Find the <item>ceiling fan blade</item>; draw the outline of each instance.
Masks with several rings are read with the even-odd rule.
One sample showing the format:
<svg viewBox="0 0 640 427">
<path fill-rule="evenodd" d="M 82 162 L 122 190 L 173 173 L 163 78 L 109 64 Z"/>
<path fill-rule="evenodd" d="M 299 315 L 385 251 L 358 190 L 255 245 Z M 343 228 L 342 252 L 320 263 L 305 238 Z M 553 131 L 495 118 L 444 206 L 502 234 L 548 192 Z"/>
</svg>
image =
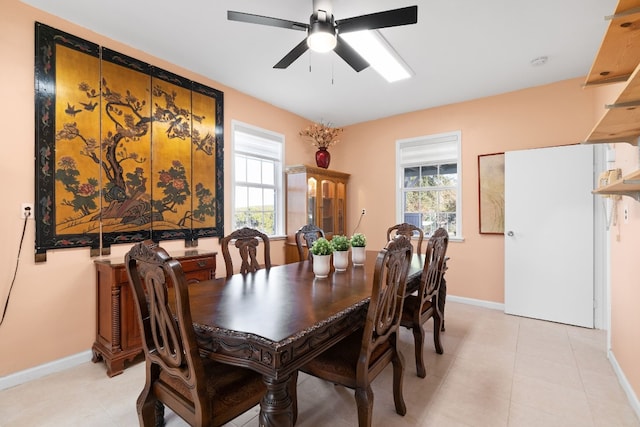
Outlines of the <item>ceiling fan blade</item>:
<svg viewBox="0 0 640 427">
<path fill-rule="evenodd" d="M 306 31 L 309 26 L 308 24 L 276 18 L 258 15 L 235 11 L 228 11 L 227 16 L 228 20 L 264 25 L 289 29 L 304 31 Z"/>
<path fill-rule="evenodd" d="M 273 68 L 282 69 L 286 68 L 290 65 L 304 53 L 308 48 L 306 38 L 301 42 L 282 58 Z"/>
<path fill-rule="evenodd" d="M 359 72 L 366 68 L 370 65 L 364 58 L 338 35 L 337 38 L 337 43 L 334 51 L 357 72 Z"/>
<path fill-rule="evenodd" d="M 402 8 L 353 17 L 336 21 L 336 25 L 339 33 L 344 33 L 356 31 L 382 28 L 406 25 L 417 23 L 417 6 L 411 6 Z"/>
</svg>

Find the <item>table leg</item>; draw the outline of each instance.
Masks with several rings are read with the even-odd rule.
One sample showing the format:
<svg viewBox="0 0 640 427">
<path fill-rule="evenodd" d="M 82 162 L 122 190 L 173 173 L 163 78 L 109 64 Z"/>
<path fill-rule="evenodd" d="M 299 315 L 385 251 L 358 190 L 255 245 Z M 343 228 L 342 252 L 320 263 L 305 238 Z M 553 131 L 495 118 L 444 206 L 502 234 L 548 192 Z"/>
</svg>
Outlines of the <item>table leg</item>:
<svg viewBox="0 0 640 427">
<path fill-rule="evenodd" d="M 271 377 L 264 375 L 263 380 L 267 388 L 266 394 L 262 399 L 260 404 L 261 408 L 259 418 L 259 426 L 270 427 L 283 426 L 292 427 L 295 423 L 294 404 L 289 391 L 289 381 L 293 380 L 291 374 L 285 378 L 277 380 Z"/>
</svg>

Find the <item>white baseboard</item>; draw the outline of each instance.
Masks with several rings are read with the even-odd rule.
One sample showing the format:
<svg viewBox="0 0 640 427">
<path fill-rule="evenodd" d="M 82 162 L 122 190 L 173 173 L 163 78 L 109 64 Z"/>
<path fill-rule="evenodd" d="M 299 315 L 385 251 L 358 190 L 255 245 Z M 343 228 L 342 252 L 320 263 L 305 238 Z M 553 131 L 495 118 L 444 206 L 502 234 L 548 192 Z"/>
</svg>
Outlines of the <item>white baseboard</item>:
<svg viewBox="0 0 640 427">
<path fill-rule="evenodd" d="M 615 372 L 619 382 L 623 389 L 633 410 L 634 410 L 638 418 L 640 418 L 640 402 L 638 398 L 623 372 L 616 359 L 612 351 L 610 349 L 608 352 L 608 358 Z"/>
<path fill-rule="evenodd" d="M 50 362 L 25 370 L 14 373 L 0 378 L 0 390 L 7 389 L 27 382 L 36 379 L 43 377 L 52 373 L 58 372 L 90 361 L 93 355 L 91 350 L 83 352 Z"/>
<path fill-rule="evenodd" d="M 446 301 L 458 302 L 471 305 L 478 306 L 485 308 L 497 310 L 504 311 L 504 304 L 495 302 L 482 300 L 463 297 L 456 296 L 452 295 L 446 295 Z"/>
</svg>

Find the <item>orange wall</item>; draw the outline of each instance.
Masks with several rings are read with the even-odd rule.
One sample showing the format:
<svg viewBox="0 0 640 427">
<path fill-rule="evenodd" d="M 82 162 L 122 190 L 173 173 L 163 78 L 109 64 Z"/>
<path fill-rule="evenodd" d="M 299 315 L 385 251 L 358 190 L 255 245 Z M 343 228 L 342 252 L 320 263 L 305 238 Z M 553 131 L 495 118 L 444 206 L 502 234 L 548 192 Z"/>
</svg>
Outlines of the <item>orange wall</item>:
<svg viewBox="0 0 640 427">
<path fill-rule="evenodd" d="M 178 66 L 171 64 L 25 5 L 17 0 L 2 0 L 0 15 L 0 46 L 3 59 L 0 65 L 0 92 L 4 101 L 0 103 L 0 116 L 6 121 L 2 134 L 2 145 L 5 151 L 0 161 L 0 178 L 3 202 L 0 212 L 0 233 L 3 243 L 0 247 L 0 301 L 5 301 L 13 275 L 23 224 L 19 216 L 21 203 L 34 201 L 34 22 L 38 21 L 220 90 L 224 92 L 224 126 L 225 144 L 229 153 L 232 118 L 285 135 L 286 163 L 300 163 L 313 156 L 313 147 L 299 143 L 298 131 L 309 122 L 298 116 L 246 95 Z M 0 327 L 0 376 L 6 375 L 88 350 L 95 339 L 95 284 L 93 260 L 85 248 L 47 251 L 47 262 L 35 264 L 33 253 L 35 237 L 34 222 L 30 221 L 27 226 L 19 268 L 4 323 Z M 231 186 L 228 177 L 225 181 L 225 230 L 229 232 L 230 202 Z M 272 263 L 284 263 L 283 241 L 276 241 L 272 246 Z M 200 239 L 199 248 L 218 250 L 217 239 Z M 121 245 L 111 247 L 113 257 L 122 257 L 129 246 Z M 185 248 L 182 241 L 163 243 L 168 250 Z M 218 275 L 224 275 L 224 263 L 219 252 L 218 261 Z M 225 157 L 225 169 L 227 178 L 231 169 L 230 156 Z"/>
<path fill-rule="evenodd" d="M 611 237 L 611 341 L 612 351 L 630 383 L 634 388 L 637 397 L 640 393 L 640 333 L 638 327 L 640 323 L 640 311 L 637 304 L 640 299 L 640 280 L 638 276 L 638 255 L 640 251 L 640 204 L 629 197 L 625 196 L 618 201 L 617 227 L 613 227 Z M 622 169 L 623 175 L 636 171 L 638 167 L 638 149 L 627 144 L 616 144 L 616 166 Z M 625 207 L 628 211 L 628 220 L 624 221 L 623 214 Z"/>
<path fill-rule="evenodd" d="M 577 143 L 584 138 L 602 113 L 602 90 L 581 89 L 581 78 L 553 84 L 473 101 L 396 116 L 347 127 L 339 145 L 332 147 L 332 168 L 350 173 L 348 209 L 348 230 L 354 230 L 362 207 L 368 210 L 358 230 L 367 234 L 370 246 L 383 247 L 386 227 L 395 222 L 395 140 L 457 130 L 462 130 L 462 242 L 451 243 L 449 251 L 451 258 L 447 275 L 450 295 L 503 303 L 503 237 L 478 234 L 477 155 L 520 149 Z M 0 66 L 0 116 L 6 118 L 2 136 L 5 152 L 0 161 L 3 203 L 0 209 L 0 235 L 4 236 L 0 250 L 0 302 L 6 297 L 13 274 L 23 223 L 19 216 L 20 203 L 33 201 L 34 185 L 34 83 L 33 68 L 34 22 L 38 21 L 145 61 L 223 91 L 225 98 L 225 142 L 229 147 L 231 120 L 237 120 L 284 134 L 286 138 L 286 164 L 309 163 L 313 161 L 313 147 L 299 140 L 298 133 L 307 123 L 305 119 L 243 94 L 220 84 L 27 6 L 16 0 L 2 0 L 0 19 L 0 44 L 3 60 Z M 88 350 L 93 342 L 95 331 L 95 283 L 93 265 L 88 249 L 69 249 L 47 252 L 47 263 L 35 264 L 33 260 L 34 223 L 29 221 L 19 268 L 6 318 L 0 329 L 0 377 Z M 636 202 L 625 198 L 632 219 L 621 227 L 621 240 L 612 242 L 612 334 L 614 354 L 635 390 L 640 390 L 640 369 L 634 361 L 640 359 L 639 339 L 636 327 L 640 320 L 633 303 L 639 300 L 640 289 L 635 282 L 632 256 L 636 253 L 640 211 Z M 637 151 L 621 152 L 617 158 L 630 170 L 637 167 Z M 230 182 L 228 178 L 225 183 L 225 219 L 230 215 Z M 283 261 L 282 241 L 272 245 L 275 264 Z M 217 249 L 216 239 L 201 239 L 200 248 Z M 113 256 L 122 256 L 128 248 L 113 246 Z M 182 248 L 182 242 L 166 242 L 167 249 Z M 232 170 L 228 155 L 225 159 L 225 171 Z"/>
<path fill-rule="evenodd" d="M 640 334 L 637 327 L 640 323 L 640 312 L 635 303 L 640 300 L 640 287 L 638 283 L 637 255 L 640 248 L 640 205 L 630 197 L 624 196 L 617 201 L 617 215 L 614 210 L 615 219 L 610 231 L 610 290 L 611 322 L 610 326 L 611 350 L 617 362 L 634 391 L 636 399 L 640 393 L 640 366 L 637 362 L 640 358 Z M 614 167 L 622 169 L 623 176 L 639 169 L 639 152 L 637 147 L 625 143 L 611 144 L 615 151 L 616 161 Z M 598 118 L 604 113 L 604 105 L 614 103 L 620 92 L 625 87 L 624 83 L 601 87 L 596 93 L 595 111 Z M 628 209 L 628 220 L 624 220 L 624 208 Z"/>
<path fill-rule="evenodd" d="M 583 140 L 595 122 L 592 104 L 593 91 L 582 89 L 580 78 L 554 84 L 437 108 L 415 112 L 351 126 L 345 132 L 344 141 L 332 148 L 332 167 L 351 172 L 348 206 L 351 231 L 362 208 L 368 209 L 359 230 L 365 233 L 374 247 L 383 245 L 387 226 L 396 223 L 395 176 L 395 140 L 459 130 L 462 136 L 462 236 L 465 242 L 451 242 L 448 252 L 451 258 L 447 275 L 448 294 L 502 303 L 504 299 L 503 237 L 499 235 L 480 235 L 478 221 L 477 155 L 538 147 L 573 144 Z"/>
</svg>

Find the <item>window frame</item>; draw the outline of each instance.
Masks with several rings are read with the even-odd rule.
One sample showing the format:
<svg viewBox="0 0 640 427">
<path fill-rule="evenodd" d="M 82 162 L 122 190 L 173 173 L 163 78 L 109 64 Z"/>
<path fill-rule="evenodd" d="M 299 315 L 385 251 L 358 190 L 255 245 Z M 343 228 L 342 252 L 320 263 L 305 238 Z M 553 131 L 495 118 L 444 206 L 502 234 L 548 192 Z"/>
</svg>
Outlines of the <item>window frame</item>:
<svg viewBox="0 0 640 427">
<path fill-rule="evenodd" d="M 279 133 L 235 120 L 232 120 L 232 125 L 231 176 L 231 218 L 230 222 L 231 230 L 237 230 L 236 217 L 236 158 L 238 154 L 244 157 L 252 157 L 259 160 L 274 160 L 274 189 L 275 193 L 274 220 L 275 234 L 265 233 L 270 237 L 282 237 L 285 235 L 284 230 L 284 222 L 285 216 L 284 205 L 285 195 L 284 182 L 285 146 L 285 135 Z M 252 152 L 237 146 L 242 144 L 238 141 L 240 132 L 259 141 L 276 144 L 280 144 L 279 151 L 279 156 L 273 156 Z M 266 188 L 262 185 L 257 185 L 256 188 Z M 241 185 L 246 186 L 245 181 Z"/>
<path fill-rule="evenodd" d="M 456 204 L 456 236 L 451 236 L 450 240 L 455 241 L 463 241 L 462 230 L 463 230 L 462 217 L 462 180 L 461 131 L 454 131 L 396 140 L 396 222 L 400 223 L 404 222 L 404 217 L 403 196 L 405 192 L 404 181 L 404 169 L 408 167 L 430 166 L 441 165 L 448 163 L 457 163 Z M 455 157 L 449 155 L 433 161 L 403 161 L 402 150 L 423 146 L 433 146 L 433 144 L 450 144 L 455 147 Z M 432 191 L 439 191 L 435 187 Z M 429 236 L 425 232 L 425 237 Z"/>
</svg>

